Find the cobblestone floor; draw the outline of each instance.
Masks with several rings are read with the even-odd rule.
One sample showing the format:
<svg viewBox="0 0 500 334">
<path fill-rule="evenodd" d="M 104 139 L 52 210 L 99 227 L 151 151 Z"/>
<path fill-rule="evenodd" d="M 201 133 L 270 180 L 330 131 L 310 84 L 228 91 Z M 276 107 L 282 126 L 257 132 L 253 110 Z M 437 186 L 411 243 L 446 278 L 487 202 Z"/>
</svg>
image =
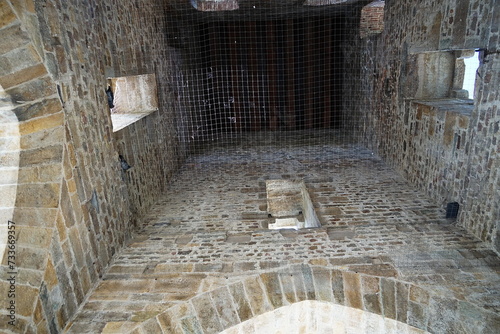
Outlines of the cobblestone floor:
<svg viewBox="0 0 500 334">
<path fill-rule="evenodd" d="M 144 219 L 128 246 L 118 253 L 109 269 L 73 322 L 70 333 L 100 333 L 108 322 L 141 322 L 200 293 L 240 280 L 244 276 L 269 270 L 304 263 L 398 279 L 427 287 L 443 295 L 466 301 L 495 313 L 500 312 L 500 262 L 498 256 L 484 244 L 445 218 L 445 212 L 422 193 L 409 185 L 380 159 L 369 151 L 355 145 L 320 144 L 312 142 L 310 146 L 293 146 L 277 148 L 268 146 L 214 148 L 190 157 L 175 177 L 168 189 Z M 266 179 L 301 179 L 305 182 L 323 227 L 303 230 L 268 230 L 267 226 L 272 220 L 266 211 L 266 194 L 265 183 Z"/>
</svg>

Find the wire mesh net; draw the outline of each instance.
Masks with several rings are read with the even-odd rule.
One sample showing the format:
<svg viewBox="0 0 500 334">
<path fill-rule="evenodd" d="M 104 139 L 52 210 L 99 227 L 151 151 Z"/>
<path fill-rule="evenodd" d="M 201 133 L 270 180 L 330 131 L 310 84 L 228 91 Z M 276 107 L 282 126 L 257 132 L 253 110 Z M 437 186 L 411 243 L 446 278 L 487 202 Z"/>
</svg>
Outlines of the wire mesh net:
<svg viewBox="0 0 500 334">
<path fill-rule="evenodd" d="M 176 91 L 178 107 L 184 111 L 177 121 L 179 140 L 194 154 L 214 145 L 237 145 L 262 144 L 280 147 L 311 142 L 355 142 L 357 133 L 347 120 L 350 116 L 344 105 L 344 100 L 353 97 L 345 94 L 345 50 L 350 44 L 346 37 L 351 25 L 360 21 L 351 15 L 354 8 L 347 6 L 308 7 L 301 4 L 277 4 L 266 6 L 261 3 L 240 2 L 240 9 L 235 11 L 211 12 L 201 12 L 186 4 L 180 4 L 167 10 L 167 21 L 171 22 L 167 44 L 181 51 L 183 58 L 182 70 L 175 74 Z"/>
</svg>

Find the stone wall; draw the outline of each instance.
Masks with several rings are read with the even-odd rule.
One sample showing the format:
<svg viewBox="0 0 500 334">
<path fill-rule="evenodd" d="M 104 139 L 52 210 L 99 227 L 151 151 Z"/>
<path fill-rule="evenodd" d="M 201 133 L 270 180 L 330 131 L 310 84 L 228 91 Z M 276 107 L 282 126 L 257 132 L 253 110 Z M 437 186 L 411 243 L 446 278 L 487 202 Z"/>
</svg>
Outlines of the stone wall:
<svg viewBox="0 0 500 334">
<path fill-rule="evenodd" d="M 19 124 L 13 123 L 12 129 L 19 127 L 20 149 L 6 147 L 0 154 L 2 169 L 9 167 L 14 178 L 7 181 L 16 208 L 2 211 L 2 233 L 6 231 L 7 220 L 12 220 L 16 227 L 16 255 L 14 268 L 8 268 L 6 254 L 2 261 L 0 291 L 2 296 L 0 332 L 58 333 L 66 325 L 104 271 L 114 253 L 123 245 L 134 226 L 135 219 L 153 203 L 182 159 L 183 153 L 176 140 L 176 108 L 171 81 L 180 65 L 174 49 L 164 47 L 165 24 L 162 20 L 163 4 L 153 1 L 132 2 L 110 1 L 18 1 L 2 0 L 0 4 L 1 53 L 0 58 L 0 84 L 5 92 L 2 96 L 2 119 L 16 117 Z M 114 134 L 105 92 L 107 77 L 141 74 L 156 73 L 159 90 L 159 111 Z M 8 324 L 7 296 L 9 285 L 6 278 L 13 269 L 16 274 L 15 325 Z M 120 168 L 119 153 L 134 167 L 126 172 Z M 19 164 L 9 166 L 17 155 Z M 9 137 L 13 133 L 5 132 L 0 137 Z"/>
<path fill-rule="evenodd" d="M 494 1 L 440 1 L 423 0 L 417 1 L 387 2 L 385 8 L 385 27 L 383 33 L 362 39 L 356 34 L 352 34 L 346 48 L 346 81 L 345 93 L 359 98 L 345 100 L 343 108 L 352 112 L 347 117 L 347 124 L 367 146 L 373 149 L 407 178 L 431 195 L 438 203 L 457 202 L 462 206 L 457 222 L 483 240 L 490 242 L 498 251 L 498 231 L 499 211 L 496 204 L 500 199 L 498 191 L 498 163 L 500 115 L 495 106 L 499 104 L 498 85 L 498 61 L 500 6 Z M 428 104 L 415 103 L 419 79 L 422 75 L 418 60 L 418 53 L 453 49 L 483 49 L 483 57 L 476 78 L 476 99 L 473 107 L 464 101 L 432 101 Z M 350 24 L 355 32 L 359 24 L 358 17 L 353 17 Z"/>
</svg>

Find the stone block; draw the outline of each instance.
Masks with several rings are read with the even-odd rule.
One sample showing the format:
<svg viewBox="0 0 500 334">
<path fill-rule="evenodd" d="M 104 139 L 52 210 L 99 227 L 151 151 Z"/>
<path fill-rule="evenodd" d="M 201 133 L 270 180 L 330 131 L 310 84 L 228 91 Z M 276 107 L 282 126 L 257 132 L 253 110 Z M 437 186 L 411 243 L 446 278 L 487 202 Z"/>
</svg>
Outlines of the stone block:
<svg viewBox="0 0 500 334">
<path fill-rule="evenodd" d="M 14 13 L 11 9 L 9 5 L 6 1 L 7 0 L 1 0 L 0 3 L 0 28 L 2 28 L 11 24 L 17 19 L 15 14 Z"/>
<path fill-rule="evenodd" d="M 13 50 L 22 47 L 30 42 L 29 34 L 21 28 L 23 27 L 19 24 L 15 24 L 10 26 L 3 28 L 0 33 L 3 37 L 0 43 L 0 53 L 3 54 L 7 53 Z M 14 21 L 11 15 L 9 18 L 9 14 L 4 12 L 8 16 L 5 19 Z M 0 20 L 5 18 L 0 16 Z"/>
<path fill-rule="evenodd" d="M 344 305 L 345 303 L 344 285 L 342 272 L 338 270 L 333 270 L 331 273 L 331 278 L 332 290 L 334 297 L 334 301 L 340 305 Z"/>
<path fill-rule="evenodd" d="M 85 264 L 83 246 L 82 248 L 81 236 L 76 226 L 72 226 L 68 231 L 68 235 L 73 254 L 76 260 L 76 264 L 78 268 L 82 268 Z"/>
<path fill-rule="evenodd" d="M 153 286 L 151 291 L 158 293 L 176 293 L 195 294 L 198 290 L 204 278 L 206 278 L 206 275 L 200 274 L 192 274 L 188 275 L 178 274 L 170 274 L 157 279 L 156 278 Z"/>
<path fill-rule="evenodd" d="M 38 270 L 42 270 L 44 267 L 47 255 L 47 251 L 43 249 L 26 247 L 26 245 L 22 245 L 18 244 L 16 252 L 16 262 L 18 266 L 27 269 Z M 6 252 L 4 255 L 4 262 L 2 263 L 7 263 L 6 258 Z"/>
<path fill-rule="evenodd" d="M 237 262 L 233 264 L 233 271 L 236 272 L 245 272 L 252 271 L 256 270 L 257 264 L 256 262 Z"/>
<path fill-rule="evenodd" d="M 376 277 L 362 276 L 361 281 L 363 292 L 363 301 L 366 310 L 372 313 L 378 314 L 382 315 L 382 308 L 380 300 L 380 279 Z"/>
<path fill-rule="evenodd" d="M 289 273 L 280 273 L 279 277 L 283 293 L 283 297 L 285 301 L 285 304 L 292 304 L 297 302 L 297 298 L 296 298 L 294 285 L 293 274 Z"/>
<path fill-rule="evenodd" d="M 17 117 L 20 122 L 27 121 L 39 117 L 46 116 L 58 113 L 62 110 L 62 106 L 58 98 L 48 98 L 41 101 L 30 104 L 25 104 L 17 106 L 13 110 Z"/>
<path fill-rule="evenodd" d="M 181 318 L 180 321 L 180 325 L 182 329 L 182 333 L 205 334 L 203 333 L 205 333 L 197 317 L 193 316 L 187 316 L 189 317 Z"/>
<path fill-rule="evenodd" d="M 301 271 L 303 275 L 304 279 L 304 285 L 307 299 L 310 300 L 316 300 L 315 286 L 314 285 L 312 272 L 310 267 L 306 265 L 302 265 L 301 267 Z"/>
<path fill-rule="evenodd" d="M 7 208 L 13 207 L 15 203 L 17 189 L 17 185 L 0 185 L 0 192 L 2 195 L 0 198 L 0 207 Z M 7 221 L 3 220 L 2 223 L 6 222 Z"/>
<path fill-rule="evenodd" d="M 55 222 L 55 218 L 57 213 L 57 208 L 50 208 L 20 207 L 16 207 L 14 211 L 13 219 L 17 225 L 33 226 L 42 227 L 53 227 Z"/>
<path fill-rule="evenodd" d="M 68 228 L 72 227 L 75 223 L 76 221 L 73 208 L 72 205 L 70 195 L 68 192 L 66 182 L 63 181 L 62 184 L 61 188 L 60 203 L 60 207 L 63 218 L 67 228 Z"/>
<path fill-rule="evenodd" d="M 141 324 L 140 330 L 138 334 L 155 333 L 165 333 L 163 330 L 162 332 L 162 329 L 156 317 L 151 319 L 150 319 Z M 169 332 L 165 332 L 167 333 L 171 333 Z"/>
<path fill-rule="evenodd" d="M 0 77 L 0 84 L 5 90 L 10 88 L 29 81 L 39 77 L 46 76 L 47 72 L 43 64 L 37 64 L 37 65 L 23 69 L 13 73 Z"/>
<path fill-rule="evenodd" d="M 60 163 L 62 160 L 62 145 L 57 145 L 31 150 L 26 150 L 21 152 L 19 164 L 20 167 L 35 166 L 33 165 L 47 164 Z"/>
<path fill-rule="evenodd" d="M 103 334 L 128 333 L 137 326 L 137 322 L 119 321 L 115 322 L 111 321 L 113 322 L 107 322 L 101 332 Z"/>
<path fill-rule="evenodd" d="M 459 314 L 457 311 L 458 301 L 445 298 L 438 296 L 434 296 L 429 300 L 428 319 L 428 325 L 427 330 L 432 333 L 457 333 L 461 332 L 460 328 Z"/>
<path fill-rule="evenodd" d="M 60 112 L 59 113 L 48 115 L 44 117 L 34 119 L 23 122 L 21 122 L 19 126 L 20 134 L 24 136 L 37 132 L 44 130 L 49 129 L 56 127 L 62 127 L 64 120 L 64 113 Z"/>
<path fill-rule="evenodd" d="M 157 273 L 173 273 L 188 272 L 192 272 L 193 270 L 194 265 L 191 263 L 158 263 L 154 268 L 154 272 Z"/>
<path fill-rule="evenodd" d="M 334 302 L 334 298 L 332 290 L 331 277 L 331 270 L 319 267 L 312 267 L 312 271 L 314 283 L 316 294 L 316 300 L 321 301 L 330 302 Z"/>
<path fill-rule="evenodd" d="M 383 315 L 388 318 L 396 320 L 396 299 L 395 294 L 396 292 L 395 281 L 390 280 L 388 279 L 382 278 L 380 282 L 381 292 L 381 298 L 383 311 Z"/>
<path fill-rule="evenodd" d="M 44 249 L 48 248 L 52 240 L 52 236 L 53 230 L 52 228 L 36 227 L 28 226 L 21 226 L 16 229 L 17 238 L 18 244 L 28 245 L 31 247 L 35 247 Z"/>
<path fill-rule="evenodd" d="M 19 150 L 20 146 L 18 138 L 19 134 L 18 129 L 17 122 L 13 121 L 13 122 L 5 124 L 4 122 L 4 126 L 0 126 L 0 134 L 2 135 L 0 138 L 0 146 L 3 152 L 4 151 L 14 151 Z M 12 136 L 8 136 L 5 130 L 11 132 Z M 15 128 L 13 132 L 12 129 L 7 130 L 6 127 L 12 128 L 13 127 Z"/>
<path fill-rule="evenodd" d="M 398 273 L 394 266 L 390 264 L 373 264 L 369 265 L 348 265 L 349 270 L 370 275 L 382 277 L 398 277 Z"/>
<path fill-rule="evenodd" d="M 191 300 L 191 302 L 197 314 L 200 324 L 203 329 L 203 333 L 213 333 L 215 334 L 221 332 L 223 328 L 219 320 L 219 317 L 210 297 L 209 293 L 205 293 L 196 297 Z"/>
<path fill-rule="evenodd" d="M 29 324 L 28 324 L 27 320 L 24 319 L 20 317 L 17 317 L 14 326 L 10 325 L 7 321 L 4 321 L 0 322 L 0 331 L 4 330 L 2 331 L 5 333 L 13 333 L 11 332 L 18 333 L 26 333 Z M 30 332 L 33 333 L 33 331 Z"/>
<path fill-rule="evenodd" d="M 294 271 L 296 272 L 292 272 L 292 274 L 296 295 L 296 297 L 298 302 L 307 300 L 307 294 L 304 279 L 304 277 L 300 271 Z"/>
<path fill-rule="evenodd" d="M 0 152 L 0 166 L 4 167 L 13 168 L 17 167 L 19 166 L 20 158 L 20 153 L 18 152 Z"/>
<path fill-rule="evenodd" d="M 28 134 L 29 135 L 23 135 L 20 140 L 21 149 L 28 149 L 26 150 L 42 148 L 49 146 L 57 145 L 64 142 L 64 127 L 55 125 L 56 127 L 51 128 Z"/>
<path fill-rule="evenodd" d="M 140 280 L 109 280 L 103 281 L 99 284 L 94 292 L 95 297 L 105 296 L 107 295 L 117 297 L 124 294 L 126 299 L 126 294 L 137 293 L 145 293 L 150 292 L 151 288 L 152 280 L 142 279 Z"/>
<path fill-rule="evenodd" d="M 10 96 L 13 102 L 21 104 L 37 100 L 42 98 L 49 97 L 57 93 L 56 86 L 51 77 L 45 76 L 46 77 L 37 78 L 33 80 L 26 82 L 11 88 L 5 90 Z"/>
<path fill-rule="evenodd" d="M 40 271 L 27 268 L 19 268 L 18 272 L 19 272 L 18 276 L 17 281 L 20 284 L 24 284 L 32 286 L 39 286 L 43 279 L 43 267 Z"/>
<path fill-rule="evenodd" d="M 57 274 L 53 265 L 52 260 L 49 256 L 49 260 L 47 261 L 47 265 L 45 269 L 45 272 L 43 280 L 49 290 L 52 290 L 58 283 Z"/>
<path fill-rule="evenodd" d="M 59 191 L 60 185 L 56 183 L 46 183 L 44 184 L 22 184 L 18 185 L 17 191 L 16 204 L 17 207 L 26 207 L 49 208 L 57 208 L 59 201 Z"/>
<path fill-rule="evenodd" d="M 160 313 L 156 318 L 158 322 L 163 333 L 178 333 L 182 334 L 182 331 L 175 332 L 175 325 L 172 320 L 170 316 L 167 312 L 163 312 L 165 313 Z"/>
<path fill-rule="evenodd" d="M 283 306 L 283 302 L 282 298 L 283 294 L 281 289 L 280 282 L 279 278 L 277 273 L 265 273 L 260 275 L 260 277 L 263 283 L 267 293 L 267 295 L 274 309 L 278 308 Z"/>
<path fill-rule="evenodd" d="M 345 305 L 350 307 L 357 308 L 363 310 L 362 292 L 361 287 L 360 275 L 355 273 L 349 272 L 343 272 L 342 274 L 343 278 L 343 282 L 345 299 Z"/>
<path fill-rule="evenodd" d="M 260 281 L 257 277 L 249 277 L 243 281 L 244 287 L 254 316 L 262 314 L 273 309 L 269 301 Z"/>
<path fill-rule="evenodd" d="M 427 328 L 427 319 L 426 308 L 423 306 L 419 304 L 410 301 L 408 304 L 408 317 L 407 321 L 408 325 L 413 326 L 417 328 L 423 329 Z"/>
<path fill-rule="evenodd" d="M 21 48 L 17 49 L 10 52 L 0 56 L 0 76 L 4 76 L 21 70 L 25 68 L 32 67 L 38 65 L 41 61 L 40 57 L 34 48 L 29 44 Z"/>
<path fill-rule="evenodd" d="M 229 288 L 231 295 L 233 299 L 235 308 L 239 318 L 242 322 L 252 318 L 253 314 L 249 301 L 246 296 L 244 289 L 243 283 L 238 282 L 238 283 L 230 285 Z"/>
<path fill-rule="evenodd" d="M 396 300 L 397 320 L 406 324 L 408 311 L 408 306 L 409 286 L 406 284 L 401 282 L 397 282 L 396 285 Z"/>
<path fill-rule="evenodd" d="M 417 302 L 415 303 L 423 304 L 427 305 L 429 301 L 429 293 L 425 290 L 420 287 L 411 284 L 409 292 L 409 297 L 410 301 Z"/>
<path fill-rule="evenodd" d="M 39 290 L 30 286 L 24 285 L 17 285 L 16 290 L 16 310 L 17 314 L 26 317 L 31 317 L 34 311 L 35 307 L 35 302 L 38 300 Z"/>
<path fill-rule="evenodd" d="M 231 294 L 227 287 L 217 289 L 210 293 L 211 296 L 221 324 L 222 329 L 228 328 L 233 326 L 239 323 L 240 321 L 234 305 L 232 302 Z"/>
</svg>

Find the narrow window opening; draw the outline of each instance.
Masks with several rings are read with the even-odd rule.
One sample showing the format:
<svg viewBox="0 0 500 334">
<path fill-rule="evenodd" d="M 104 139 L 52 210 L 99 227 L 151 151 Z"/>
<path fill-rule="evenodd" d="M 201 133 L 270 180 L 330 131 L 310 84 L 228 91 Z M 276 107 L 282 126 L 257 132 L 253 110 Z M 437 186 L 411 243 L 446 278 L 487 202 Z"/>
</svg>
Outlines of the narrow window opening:
<svg viewBox="0 0 500 334">
<path fill-rule="evenodd" d="M 111 112 L 111 118 L 113 126 L 113 132 L 118 131 L 152 113 L 158 109 L 158 104 L 156 78 L 154 74 L 146 74 L 142 75 L 117 77 L 108 78 L 106 90 L 108 101 L 108 105 Z"/>
<path fill-rule="evenodd" d="M 469 98 L 474 99 L 475 97 L 475 87 L 476 73 L 479 66 L 479 51 L 475 51 L 472 57 L 464 58 L 465 66 L 463 85 L 462 89 L 469 91 Z"/>
</svg>

